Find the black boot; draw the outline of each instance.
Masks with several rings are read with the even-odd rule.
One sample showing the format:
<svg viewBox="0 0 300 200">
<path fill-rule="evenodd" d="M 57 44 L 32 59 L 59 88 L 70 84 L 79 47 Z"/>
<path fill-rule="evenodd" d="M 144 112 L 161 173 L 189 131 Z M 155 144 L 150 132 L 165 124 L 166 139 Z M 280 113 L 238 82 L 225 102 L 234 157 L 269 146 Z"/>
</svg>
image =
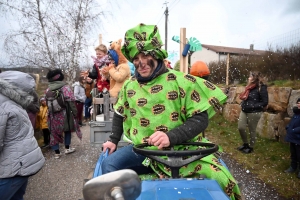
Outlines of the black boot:
<svg viewBox="0 0 300 200">
<path fill-rule="evenodd" d="M 246 148 L 241 151 L 246 154 L 252 153 L 253 152 L 253 148 L 249 147 Z"/>
<path fill-rule="evenodd" d="M 244 143 L 243 145 L 237 148 L 237 150 L 242 151 L 247 148 L 249 148 L 249 147 L 248 143 Z"/>
</svg>

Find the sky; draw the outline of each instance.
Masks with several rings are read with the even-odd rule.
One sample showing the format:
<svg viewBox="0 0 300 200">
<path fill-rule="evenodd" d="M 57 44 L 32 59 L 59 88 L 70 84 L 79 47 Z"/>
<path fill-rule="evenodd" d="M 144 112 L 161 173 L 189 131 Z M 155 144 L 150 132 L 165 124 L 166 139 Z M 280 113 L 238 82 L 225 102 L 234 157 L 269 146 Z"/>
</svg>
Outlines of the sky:
<svg viewBox="0 0 300 200">
<path fill-rule="evenodd" d="M 300 0 L 200 0 L 116 0 L 112 1 L 106 0 L 97 0 L 101 7 L 100 9 L 105 11 L 108 15 L 101 22 L 101 27 L 90 36 L 90 53 L 94 53 L 94 47 L 99 44 L 99 34 L 102 34 L 102 42 L 107 45 L 112 41 L 123 39 L 126 31 L 140 23 L 149 24 L 158 26 L 162 41 L 165 42 L 165 18 L 164 11 L 168 6 L 169 14 L 167 23 L 168 29 L 168 44 L 167 48 L 171 57 L 175 60 L 178 59 L 180 45 L 171 39 L 174 36 L 180 36 L 180 28 L 186 28 L 186 34 L 187 38 L 194 37 L 204 44 L 242 48 L 249 48 L 250 44 L 254 44 L 254 49 L 258 49 L 263 50 L 267 49 L 267 44 L 278 41 L 292 42 L 296 40 L 300 41 Z M 6 28 L 10 26 L 9 22 L 0 19 L 1 32 L 5 32 Z"/>
<path fill-rule="evenodd" d="M 296 39 L 300 40 L 300 0 L 207 0 L 170 0 L 166 1 L 154 0 L 117 0 L 113 1 L 103 0 L 99 0 L 108 11 L 113 6 L 113 16 L 103 21 L 103 26 L 106 30 L 98 30 L 102 35 L 104 44 L 124 37 L 125 31 L 141 23 L 158 25 L 162 41 L 165 42 L 165 17 L 164 12 L 167 5 L 169 10 L 168 23 L 168 40 L 167 47 L 168 51 L 172 51 L 179 52 L 180 45 L 172 40 L 173 35 L 180 36 L 180 28 L 186 28 L 186 38 L 195 37 L 203 44 L 244 48 L 250 48 L 250 44 L 254 44 L 254 49 L 266 50 L 268 43 L 274 43 L 283 39 L 281 38 L 289 38 L 296 34 Z M 94 41 L 97 45 L 99 35 L 95 35 Z"/>
</svg>

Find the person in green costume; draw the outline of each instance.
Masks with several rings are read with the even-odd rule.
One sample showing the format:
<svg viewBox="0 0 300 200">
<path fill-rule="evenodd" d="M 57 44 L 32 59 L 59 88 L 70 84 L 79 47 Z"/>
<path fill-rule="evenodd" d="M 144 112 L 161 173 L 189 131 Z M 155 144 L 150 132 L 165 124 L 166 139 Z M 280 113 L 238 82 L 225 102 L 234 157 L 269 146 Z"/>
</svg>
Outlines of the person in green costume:
<svg viewBox="0 0 300 200">
<path fill-rule="evenodd" d="M 167 52 L 161 48 L 163 45 L 156 25 L 148 25 L 140 24 L 126 32 L 122 52 L 127 59 L 133 63 L 136 69 L 133 77 L 125 82 L 120 92 L 116 103 L 112 126 L 112 132 L 107 142 L 103 143 L 103 151 L 109 150 L 109 156 L 103 160 L 101 167 L 103 174 L 123 169 L 133 169 L 139 174 L 153 174 L 158 178 L 165 178 L 171 176 L 170 169 L 159 163 L 152 160 L 148 160 L 145 156 L 133 152 L 132 148 L 135 145 L 147 142 L 148 144 L 153 145 L 155 149 L 162 149 L 166 147 L 173 146 L 175 150 L 191 149 L 199 147 L 176 145 L 188 141 L 206 141 L 200 133 L 206 129 L 208 125 L 208 119 L 214 115 L 220 109 L 222 104 L 226 101 L 227 97 L 219 88 L 207 80 L 187 74 L 168 69 L 164 64 L 163 60 L 168 56 Z M 181 177 L 199 177 L 200 174 L 204 174 L 208 178 L 215 179 L 231 199 L 241 199 L 240 191 L 235 180 L 226 167 L 222 165 L 214 155 L 210 155 L 180 168 L 179 172 Z M 131 144 L 116 150 L 117 145 L 121 138 L 124 132 L 123 139 Z"/>
</svg>

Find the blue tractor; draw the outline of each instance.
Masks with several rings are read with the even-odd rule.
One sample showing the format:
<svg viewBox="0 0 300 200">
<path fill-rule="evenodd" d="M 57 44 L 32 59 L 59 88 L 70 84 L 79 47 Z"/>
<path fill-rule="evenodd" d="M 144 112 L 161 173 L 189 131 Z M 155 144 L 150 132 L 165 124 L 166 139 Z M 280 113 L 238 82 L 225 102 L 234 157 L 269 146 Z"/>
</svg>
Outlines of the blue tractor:
<svg viewBox="0 0 300 200">
<path fill-rule="evenodd" d="M 229 197 L 220 186 L 216 180 L 209 179 L 204 176 L 202 176 L 195 178 L 181 178 L 179 175 L 179 168 L 218 151 L 218 146 L 212 143 L 194 142 L 190 143 L 185 143 L 182 145 L 191 145 L 205 147 L 197 150 L 192 150 L 176 151 L 172 148 L 169 150 L 150 150 L 148 144 L 143 144 L 137 145 L 133 148 L 135 152 L 143 155 L 151 159 L 161 163 L 169 167 L 172 173 L 172 177 L 168 179 L 152 179 L 141 181 L 140 177 L 135 171 L 128 169 L 116 171 L 103 175 L 101 171 L 101 162 L 108 156 L 108 152 L 102 152 L 96 165 L 92 179 L 85 183 L 83 190 L 83 196 L 85 200 L 166 200 L 199 200 L 226 200 L 230 199 Z M 227 168 L 226 164 L 219 157 L 219 161 Z M 161 156 L 167 156 L 169 159 L 162 159 Z"/>
</svg>

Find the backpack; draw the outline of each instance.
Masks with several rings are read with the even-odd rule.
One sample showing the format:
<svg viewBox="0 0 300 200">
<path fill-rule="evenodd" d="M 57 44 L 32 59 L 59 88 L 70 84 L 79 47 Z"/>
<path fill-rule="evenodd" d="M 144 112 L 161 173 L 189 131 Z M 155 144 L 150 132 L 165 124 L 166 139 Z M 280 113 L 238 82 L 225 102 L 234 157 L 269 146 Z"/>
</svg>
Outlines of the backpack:
<svg viewBox="0 0 300 200">
<path fill-rule="evenodd" d="M 60 90 L 62 89 L 52 90 L 48 89 L 48 90 L 45 95 L 46 100 L 49 112 L 54 113 L 58 112 L 66 108 L 66 102 L 64 100 L 64 96 L 62 91 Z"/>
</svg>

